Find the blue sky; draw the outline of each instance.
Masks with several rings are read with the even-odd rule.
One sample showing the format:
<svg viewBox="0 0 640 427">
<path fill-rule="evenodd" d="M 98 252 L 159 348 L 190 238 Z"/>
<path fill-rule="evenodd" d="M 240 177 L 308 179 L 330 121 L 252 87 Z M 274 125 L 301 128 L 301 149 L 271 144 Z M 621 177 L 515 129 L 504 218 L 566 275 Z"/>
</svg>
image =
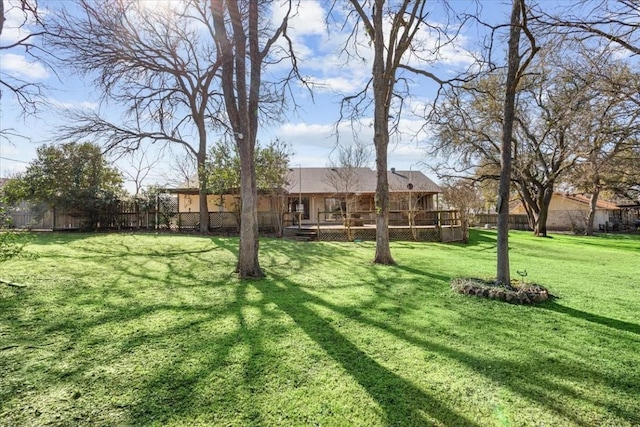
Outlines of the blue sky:
<svg viewBox="0 0 640 427">
<path fill-rule="evenodd" d="M 352 94 L 362 89 L 370 75 L 370 64 L 366 60 L 345 62 L 345 57 L 341 53 L 347 33 L 336 25 L 327 29 L 322 1 L 303 0 L 299 15 L 291 22 L 289 34 L 294 38 L 302 73 L 314 82 L 313 102 L 308 92 L 300 87 L 294 100 L 300 107 L 297 112 L 290 112 L 280 123 L 260 129 L 259 140 L 266 142 L 276 136 L 290 145 L 292 153 L 291 164 L 307 167 L 328 165 L 330 153 L 336 144 L 336 122 L 339 116 L 339 103 L 343 96 Z M 65 69 L 50 70 L 37 61 L 26 57 L 22 50 L 11 50 L 0 53 L 0 69 L 4 74 L 45 85 L 47 105 L 42 105 L 36 115 L 21 116 L 19 107 L 14 97 L 6 91 L 0 100 L 0 129 L 10 128 L 22 137 L 12 137 L 10 141 L 0 139 L 0 176 L 8 176 L 22 171 L 35 156 L 37 146 L 49 142 L 50 137 L 64 120 L 60 113 L 64 108 L 79 107 L 97 110 L 116 118 L 119 106 L 100 104 L 100 94 L 87 82 Z M 419 169 L 434 177 L 424 164 L 429 162 L 424 149 L 430 131 L 423 129 L 425 122 L 415 115 L 405 114 L 401 121 L 402 134 L 392 138 L 389 155 L 389 166 L 400 170 Z M 477 29 L 469 27 L 461 33 L 457 46 L 450 46 L 442 53 L 442 59 L 430 68 L 439 75 L 446 76 L 469 66 L 471 59 L 466 50 L 476 50 Z M 170 152 L 156 153 L 152 148 L 148 151 L 151 158 L 158 157 L 158 162 L 143 184 L 162 183 L 177 175 L 172 169 L 174 154 L 183 155 L 182 149 L 175 148 Z M 429 103 L 434 95 L 435 86 L 425 78 L 416 78 L 412 85 L 412 97 L 406 100 L 407 114 L 411 108 L 417 111 Z M 494 20 L 507 20 L 509 9 L 503 1 L 483 1 L 483 14 Z M 0 42 L 5 45 L 18 37 L 17 25 L 21 15 L 15 10 L 10 12 Z M 355 132 L 362 142 L 372 142 L 371 117 L 364 117 L 361 125 Z M 354 130 L 348 121 L 338 125 L 340 143 L 349 144 L 353 139 Z M 475 2 L 455 0 L 450 2 L 457 10 L 475 11 Z M 121 169 L 133 172 L 131 165 L 138 159 L 121 158 L 116 163 Z M 165 7 L 166 0 L 145 0 L 147 7 L 156 8 Z M 53 7 L 64 3 L 41 1 L 41 6 Z M 434 8 L 433 20 L 438 23 L 438 10 Z M 364 50 L 362 56 L 370 56 L 371 52 Z M 424 41 L 430 43 L 425 34 Z M 273 19 L 277 21 L 277 11 Z"/>
</svg>

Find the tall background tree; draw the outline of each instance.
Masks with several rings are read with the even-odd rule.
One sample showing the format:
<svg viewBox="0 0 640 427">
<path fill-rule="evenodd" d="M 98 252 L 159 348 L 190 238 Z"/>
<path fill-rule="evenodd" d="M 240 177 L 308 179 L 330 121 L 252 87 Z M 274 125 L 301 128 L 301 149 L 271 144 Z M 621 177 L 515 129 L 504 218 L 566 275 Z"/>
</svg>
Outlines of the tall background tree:
<svg viewBox="0 0 640 427">
<path fill-rule="evenodd" d="M 576 138 L 580 132 L 579 120 L 585 113 L 588 103 L 585 90 L 588 84 L 576 76 L 575 63 L 565 57 L 560 59 L 549 51 L 548 55 L 540 54 L 531 67 L 537 71 L 525 76 L 520 82 L 514 110 L 514 124 L 511 143 L 512 159 L 511 182 L 528 215 L 530 225 L 536 236 L 546 236 L 547 213 L 555 187 L 575 165 L 578 159 Z M 448 91 L 438 107 L 437 122 L 438 142 L 435 147 L 449 158 L 438 174 L 471 177 L 478 181 L 498 180 L 501 160 L 500 142 L 502 135 L 504 94 L 500 90 L 504 76 L 501 72 L 492 74 L 462 89 Z"/>
<path fill-rule="evenodd" d="M 189 0 L 152 5 L 142 0 L 76 0 L 73 5 L 62 9 L 52 25 L 53 36 L 49 38 L 50 45 L 58 50 L 66 63 L 83 76 L 90 76 L 107 104 L 111 103 L 125 108 L 124 117 L 115 118 L 93 111 L 70 111 L 68 124 L 60 129 L 58 139 L 63 141 L 87 137 L 100 138 L 106 151 L 124 154 L 137 150 L 144 141 L 161 145 L 170 144 L 182 146 L 196 161 L 199 189 L 200 232 L 206 233 L 208 229 L 206 154 L 208 145 L 208 133 L 217 129 L 226 119 L 220 112 L 219 83 L 217 79 L 220 63 L 213 38 L 212 16 L 208 8 L 201 1 Z"/>
<path fill-rule="evenodd" d="M 576 121 L 576 133 L 574 137 L 578 159 L 577 165 L 567 181 L 571 183 L 573 188 L 590 195 L 590 209 L 586 219 L 585 235 L 592 235 L 594 231 L 594 219 L 598 199 L 603 191 L 613 195 L 633 173 L 628 169 L 629 159 L 633 159 L 640 146 L 640 74 L 635 69 L 619 59 L 607 48 L 595 54 L 590 50 L 576 69 L 580 79 L 586 83 L 583 90 L 584 104 L 584 113 Z"/>
<path fill-rule="evenodd" d="M 428 67 L 439 60 L 439 50 L 454 40 L 458 32 L 445 25 L 432 23 L 429 18 L 431 11 L 426 0 L 390 2 L 383 0 L 351 0 L 350 4 L 355 12 L 346 11 L 347 20 L 354 19 L 352 32 L 348 43 L 351 47 L 350 54 L 367 61 L 372 49 L 371 77 L 360 93 L 345 98 L 342 105 L 343 112 L 353 120 L 361 119 L 364 112 L 372 107 L 373 115 L 375 162 L 377 174 L 376 197 L 376 251 L 373 263 L 396 264 L 390 251 L 388 226 L 389 217 L 388 148 L 391 134 L 397 133 L 404 101 L 409 95 L 410 79 L 417 77 L 427 78 L 439 85 L 444 85 L 446 81 L 437 77 Z M 440 10 L 446 18 L 450 10 L 447 2 L 439 2 Z M 425 42 L 424 37 L 430 37 L 433 44 Z M 334 8 L 338 9 L 340 3 L 334 2 Z"/>
</svg>

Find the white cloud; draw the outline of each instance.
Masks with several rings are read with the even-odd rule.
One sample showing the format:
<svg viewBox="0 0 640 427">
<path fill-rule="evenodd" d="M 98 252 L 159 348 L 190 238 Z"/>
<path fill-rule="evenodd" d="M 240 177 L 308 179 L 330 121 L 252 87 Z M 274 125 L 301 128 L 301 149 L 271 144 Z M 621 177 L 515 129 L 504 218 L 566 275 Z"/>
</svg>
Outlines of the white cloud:
<svg viewBox="0 0 640 427">
<path fill-rule="evenodd" d="M 290 144 L 293 152 L 292 164 L 300 164 L 305 167 L 320 166 L 327 166 L 330 162 L 330 158 L 338 143 L 342 145 L 353 145 L 356 139 L 360 142 L 366 144 L 373 144 L 373 130 L 371 118 L 363 118 L 360 123 L 341 122 L 338 126 L 338 136 L 334 124 L 305 123 L 301 122 L 285 124 L 275 130 L 275 134 Z M 413 170 L 424 169 L 424 165 L 427 161 L 426 146 L 425 140 L 429 137 L 430 131 L 424 127 L 425 121 L 420 119 L 409 120 L 402 119 L 399 125 L 400 132 L 391 136 L 388 153 L 388 166 L 403 170 Z"/>
<path fill-rule="evenodd" d="M 44 80 L 49 77 L 49 73 L 43 65 L 37 62 L 30 62 L 22 55 L 10 53 L 4 53 L 0 55 L 0 70 L 4 73 L 8 74 L 15 78 L 32 81 L 37 80 Z"/>
<path fill-rule="evenodd" d="M 97 102 L 81 101 L 60 101 L 53 98 L 49 98 L 48 103 L 55 108 L 62 109 L 72 109 L 93 110 L 97 110 L 98 106 Z"/>
<path fill-rule="evenodd" d="M 325 22 L 326 12 L 317 0 L 306 0 L 301 4 L 296 6 L 292 9 L 288 23 L 288 28 L 287 32 L 295 38 L 313 35 L 321 35 L 326 33 L 326 26 Z M 284 2 L 276 3 L 273 9 L 272 18 L 273 25 L 278 26 L 280 25 L 287 11 L 288 3 Z"/>
<path fill-rule="evenodd" d="M 353 76 L 352 78 L 346 76 L 342 77 L 334 77 L 318 78 L 312 77 L 309 81 L 310 85 L 317 91 L 329 91 L 347 94 L 362 90 L 366 81 L 358 77 Z"/>
<path fill-rule="evenodd" d="M 5 45 L 5 46 L 16 42 L 26 37 L 32 33 L 30 29 L 36 22 L 34 16 L 28 12 L 24 12 L 19 4 L 19 0 L 9 0 L 5 6 L 5 20 L 2 33 L 0 37 L 0 44 Z M 38 9 L 38 13 L 42 15 L 46 14 L 46 10 L 39 5 Z"/>
</svg>

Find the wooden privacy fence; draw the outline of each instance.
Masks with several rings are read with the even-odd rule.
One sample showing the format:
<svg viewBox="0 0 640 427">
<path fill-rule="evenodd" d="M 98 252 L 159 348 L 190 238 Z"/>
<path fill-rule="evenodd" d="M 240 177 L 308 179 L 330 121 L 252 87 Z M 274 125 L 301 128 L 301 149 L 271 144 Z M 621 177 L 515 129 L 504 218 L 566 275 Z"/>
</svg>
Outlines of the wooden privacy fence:
<svg viewBox="0 0 640 427">
<path fill-rule="evenodd" d="M 530 230 L 527 214 L 513 214 L 509 216 L 509 229 L 526 230 Z M 482 226 L 488 225 L 493 227 L 497 226 L 497 222 L 498 214 L 476 214 L 473 218 L 473 223 Z"/>
<path fill-rule="evenodd" d="M 129 229 L 152 230 L 189 231 L 200 229 L 200 217 L 198 212 L 177 212 L 177 201 L 169 199 L 159 203 L 154 207 L 146 207 L 132 203 L 124 203 L 115 205 L 97 214 L 91 230 L 116 230 Z M 87 218 L 59 210 L 49 209 L 42 211 L 23 204 L 19 209 L 9 210 L 10 224 L 12 228 L 39 230 L 79 230 L 88 229 L 89 222 Z M 209 229 L 213 231 L 230 232 L 239 232 L 239 218 L 235 212 L 209 212 Z M 258 224 L 260 232 L 269 233 L 278 232 L 282 227 L 282 216 L 274 212 L 258 212 Z"/>
</svg>

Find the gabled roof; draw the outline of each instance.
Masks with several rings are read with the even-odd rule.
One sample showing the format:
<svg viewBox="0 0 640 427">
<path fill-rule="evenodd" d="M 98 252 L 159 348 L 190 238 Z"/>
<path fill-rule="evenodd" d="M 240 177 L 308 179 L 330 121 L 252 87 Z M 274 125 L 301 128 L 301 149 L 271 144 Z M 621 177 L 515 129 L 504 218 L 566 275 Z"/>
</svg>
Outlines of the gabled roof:
<svg viewBox="0 0 640 427">
<path fill-rule="evenodd" d="M 345 187 L 344 183 L 337 183 L 340 181 L 339 174 L 345 169 L 324 167 L 312 168 L 294 168 L 290 169 L 285 190 L 292 194 L 300 193 L 305 194 L 328 194 L 342 192 Z M 420 171 L 388 171 L 389 188 L 390 192 L 409 192 L 407 185 L 412 183 L 412 191 L 427 193 L 441 193 L 441 188 Z M 376 172 L 369 168 L 354 168 L 349 180 L 351 181 L 347 187 L 350 193 L 375 193 L 377 181 Z"/>
<path fill-rule="evenodd" d="M 301 168 L 295 167 L 290 169 L 286 180 L 285 191 L 291 194 L 331 194 L 344 192 L 345 187 L 344 183 L 340 183 L 339 173 L 345 170 L 340 168 L 319 167 L 315 168 L 305 167 Z M 390 192 L 409 192 L 408 184 L 412 184 L 411 191 L 423 193 L 442 193 L 441 188 L 420 171 L 392 171 L 387 172 Z M 352 193 L 371 194 L 375 193 L 377 181 L 376 171 L 369 168 L 354 168 L 346 188 Z M 197 175 L 169 191 L 177 193 L 197 192 L 198 184 Z"/>
</svg>

